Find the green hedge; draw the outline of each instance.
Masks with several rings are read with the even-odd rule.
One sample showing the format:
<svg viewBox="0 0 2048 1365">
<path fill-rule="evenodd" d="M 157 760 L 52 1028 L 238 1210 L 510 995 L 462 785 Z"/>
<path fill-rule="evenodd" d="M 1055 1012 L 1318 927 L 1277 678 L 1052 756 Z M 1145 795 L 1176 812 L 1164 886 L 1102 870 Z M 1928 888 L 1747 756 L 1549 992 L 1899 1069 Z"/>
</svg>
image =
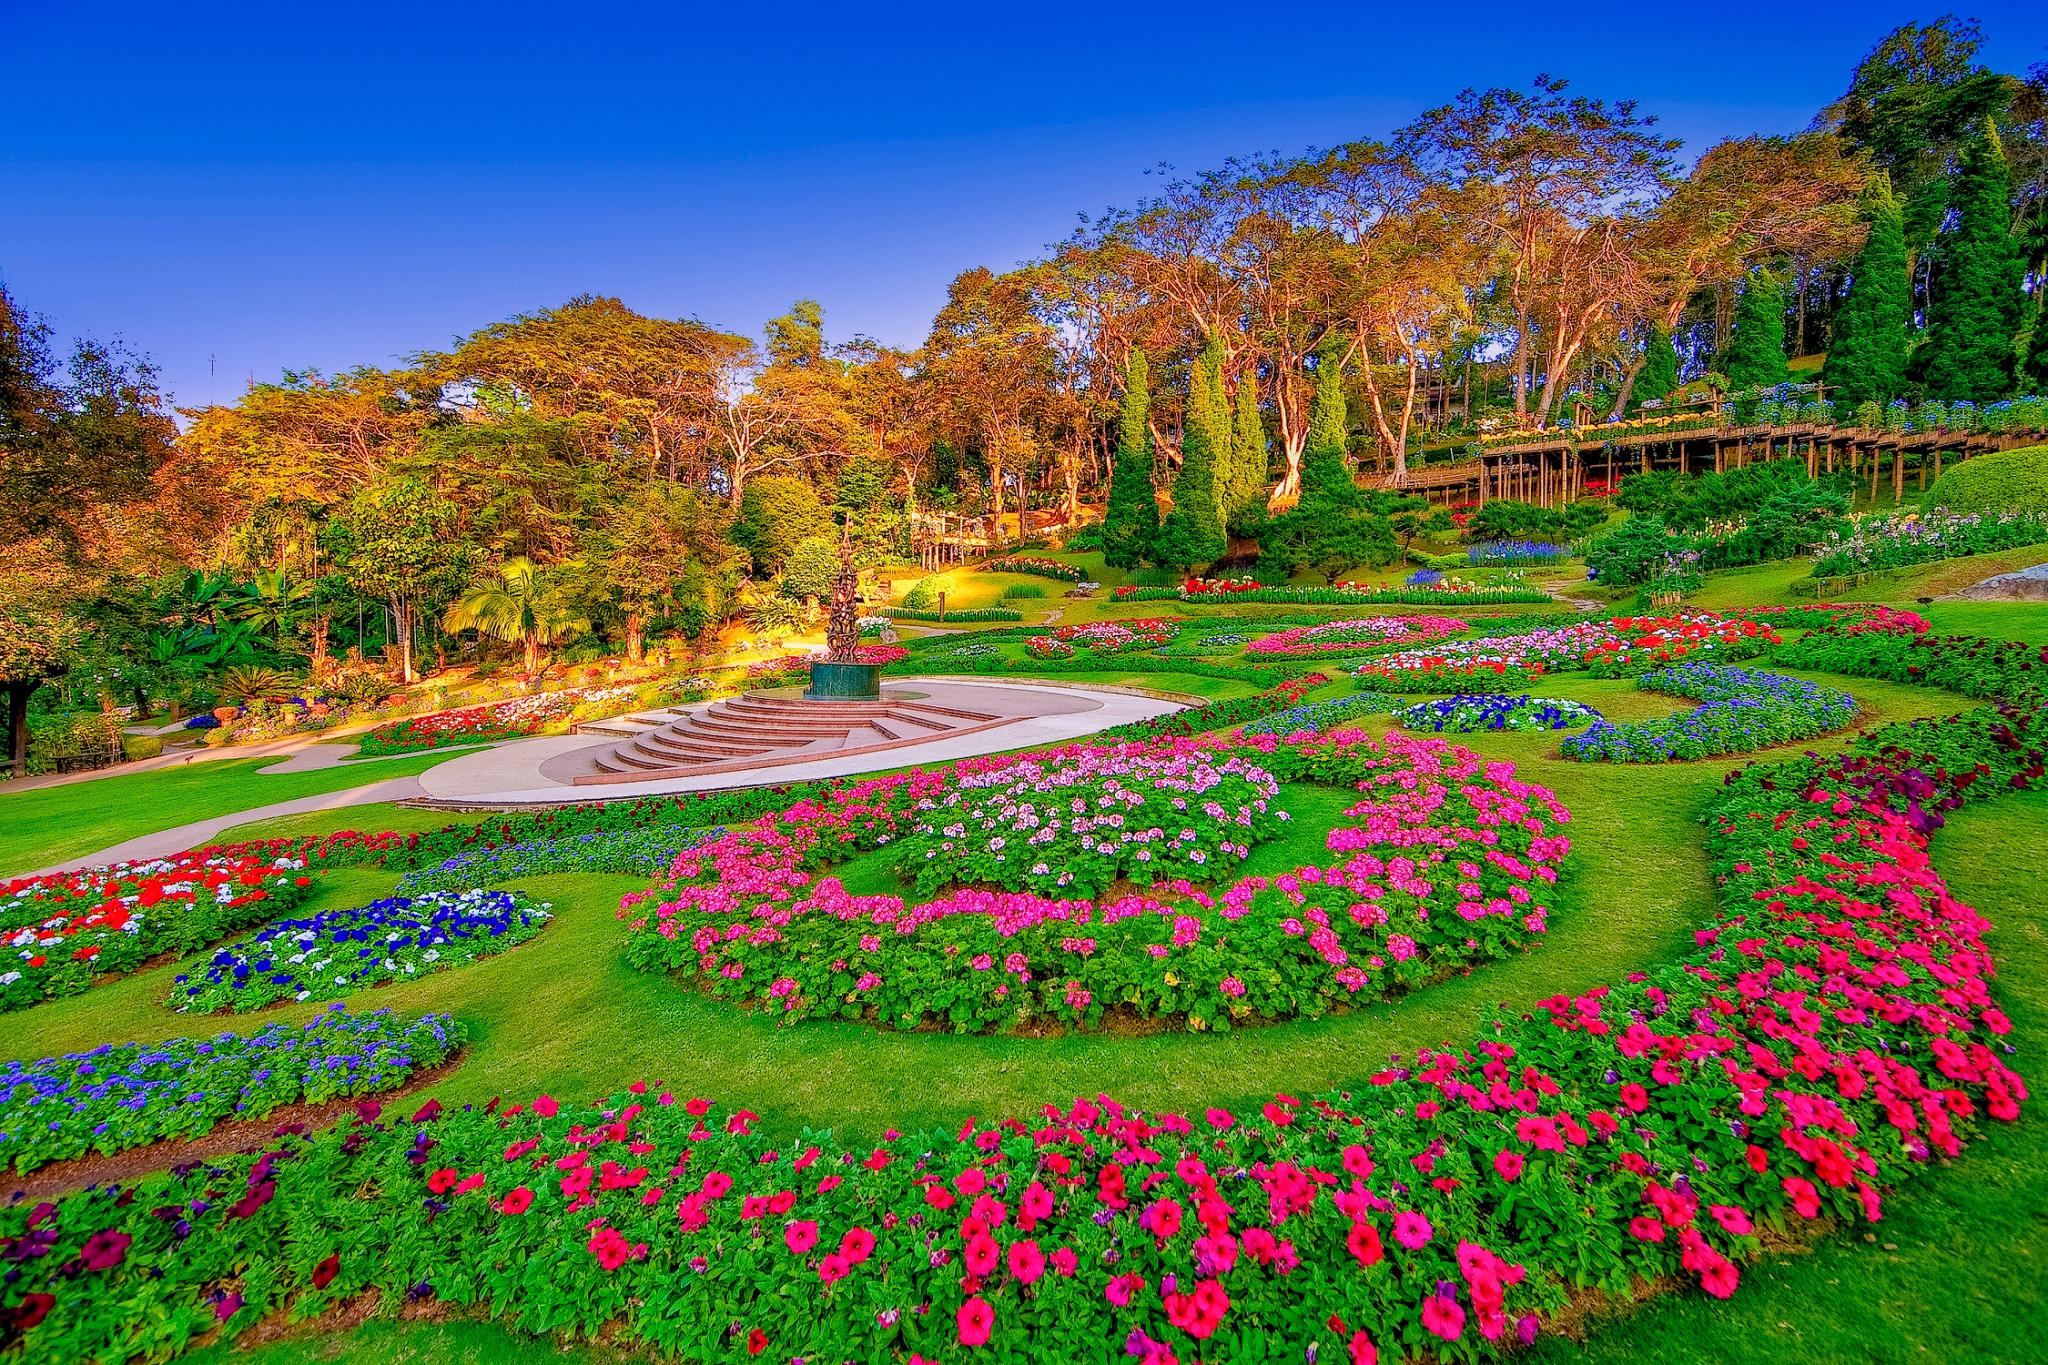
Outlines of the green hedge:
<svg viewBox="0 0 2048 1365">
<path fill-rule="evenodd" d="M 1004 608 L 990 608 L 941 611 L 897 607 L 885 608 L 883 614 L 893 620 L 939 623 L 1017 622 L 1023 619 L 1021 612 Z"/>
<path fill-rule="evenodd" d="M 1923 508 L 1945 507 L 1955 513 L 2048 513 L 2048 444 L 1974 456 L 1947 469 L 1922 498 Z"/>
</svg>

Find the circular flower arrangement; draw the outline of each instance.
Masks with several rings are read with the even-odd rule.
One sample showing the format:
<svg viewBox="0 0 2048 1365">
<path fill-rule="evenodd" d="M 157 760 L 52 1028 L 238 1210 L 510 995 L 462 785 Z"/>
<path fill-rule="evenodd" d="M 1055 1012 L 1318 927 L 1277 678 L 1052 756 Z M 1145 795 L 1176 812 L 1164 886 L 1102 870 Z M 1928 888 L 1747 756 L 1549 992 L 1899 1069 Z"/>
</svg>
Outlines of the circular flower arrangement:
<svg viewBox="0 0 2048 1365">
<path fill-rule="evenodd" d="M 1708 658 L 1723 661 L 1752 657 L 1780 641 L 1775 632 L 1753 620 L 1721 618 L 1707 613 L 1687 613 L 1673 616 L 1629 617 L 1582 621 L 1515 634 L 1451 641 L 1375 656 L 1353 670 L 1366 686 L 1405 691 L 1461 691 L 1513 687 L 1550 673 L 1580 669 L 1600 677 L 1633 676 L 1659 666 Z"/>
<path fill-rule="evenodd" d="M 1528 695 L 1510 696 L 1503 694 L 1457 694 L 1412 705 L 1396 713 L 1395 719 L 1406 728 L 1441 733 L 1472 733 L 1484 731 L 1552 731 L 1574 728 L 1602 720 L 1599 711 L 1574 701 Z"/>
<path fill-rule="evenodd" d="M 1143 618 L 1122 622 L 1099 622 L 1060 626 L 1049 635 L 1032 637 L 1025 642 L 1026 654 L 1036 659 L 1065 659 L 1074 657 L 1077 649 L 1085 649 L 1101 655 L 1119 654 L 1154 648 L 1171 642 L 1179 634 L 1179 623 L 1167 618 Z"/>
<path fill-rule="evenodd" d="M 1203 878 L 1238 864 L 1288 817 L 1270 806 L 1279 788 L 1270 775 L 1235 756 L 1218 761 L 1196 748 L 1160 753 L 1090 748 L 1050 761 L 1031 759 L 959 779 L 941 796 L 918 804 L 913 827 L 898 848 L 898 867 L 923 895 L 955 882 L 994 885 L 1009 890 L 1094 895 L 1124 876 Z"/>
<path fill-rule="evenodd" d="M 935 1026 L 966 1032 L 1100 1025 L 1108 1012 L 1126 1021 L 1183 1022 L 1193 1030 L 1319 1014 L 1425 984 L 1463 966 L 1518 950 L 1545 929 L 1544 895 L 1569 847 L 1566 812 L 1547 790 L 1514 779 L 1511 768 L 1441 742 L 1345 730 L 1333 734 L 1164 742 L 965 762 L 950 770 L 864 780 L 681 855 L 672 882 L 621 908 L 633 927 L 628 956 L 641 969 L 692 971 L 710 992 L 805 1018 L 859 1019 L 904 1028 Z M 1281 872 L 1198 885 L 1180 874 L 1078 897 L 1053 869 L 1073 870 L 1092 886 L 1170 845 L 1211 855 L 1206 865 L 1184 857 L 1167 872 L 1212 871 L 1280 822 L 1270 791 L 1287 780 L 1357 788 L 1359 799 L 1323 838 L 1323 856 Z M 893 894 L 855 895 L 829 869 L 844 859 L 900 841 L 923 886 L 953 889 L 917 904 Z M 1057 850 L 1005 860 L 1031 890 L 991 889 L 989 849 L 1000 810 L 1017 809 L 1023 843 L 1058 809 Z M 1177 822 L 1103 828 L 1093 821 L 1125 800 L 1144 773 L 1146 806 L 1186 802 Z"/>
<path fill-rule="evenodd" d="M 1468 622 L 1454 618 L 1424 615 L 1371 617 L 1299 627 L 1265 636 L 1248 647 L 1247 655 L 1297 657 L 1366 652 L 1389 648 L 1421 645 L 1469 630 Z"/>
</svg>

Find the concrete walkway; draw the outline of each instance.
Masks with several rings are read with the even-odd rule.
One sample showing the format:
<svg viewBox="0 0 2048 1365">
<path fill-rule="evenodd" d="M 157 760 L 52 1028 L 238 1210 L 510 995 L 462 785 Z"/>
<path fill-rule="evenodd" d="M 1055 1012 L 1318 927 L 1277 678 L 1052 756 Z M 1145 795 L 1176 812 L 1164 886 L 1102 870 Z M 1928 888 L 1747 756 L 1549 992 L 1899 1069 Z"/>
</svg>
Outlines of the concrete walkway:
<svg viewBox="0 0 2048 1365">
<path fill-rule="evenodd" d="M 451 805 L 500 806 L 575 803 L 836 778 L 1070 741 L 1120 724 L 1152 718 L 1182 709 L 1182 702 L 1134 691 L 1078 686 L 1060 689 L 1077 693 L 1094 703 L 1088 709 L 1020 718 L 1008 724 L 868 755 L 859 752 L 741 772 L 727 771 L 598 786 L 571 786 L 547 775 L 543 768 L 560 770 L 562 757 L 617 744 L 616 736 L 568 735 L 515 742 L 446 762 L 420 776 L 428 798 Z M 1056 686 L 1044 682 L 946 678 L 947 686 L 988 692 L 992 707 L 1003 690 Z M 936 679 L 902 678 L 890 681 L 909 687 Z"/>
</svg>

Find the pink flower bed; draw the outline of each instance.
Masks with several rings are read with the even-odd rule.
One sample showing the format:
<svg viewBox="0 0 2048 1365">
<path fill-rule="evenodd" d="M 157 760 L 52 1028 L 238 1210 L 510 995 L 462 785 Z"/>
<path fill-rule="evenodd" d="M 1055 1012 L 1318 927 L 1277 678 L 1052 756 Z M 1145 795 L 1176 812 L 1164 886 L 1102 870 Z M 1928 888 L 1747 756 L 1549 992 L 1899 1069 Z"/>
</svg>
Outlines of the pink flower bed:
<svg viewBox="0 0 2048 1365">
<path fill-rule="evenodd" d="M 799 1018 L 858 1018 L 906 1028 L 935 1024 L 966 1032 L 1055 1023 L 1094 1027 L 1111 1006 L 1123 1017 L 1183 1020 L 1194 1029 L 1318 1014 L 1416 986 L 1470 963 L 1516 951 L 1545 930 L 1545 895 L 1568 848 L 1567 814 L 1550 793 L 1454 744 L 1353 730 L 1318 736 L 1156 741 L 1109 750 L 1075 746 L 1052 755 L 967 760 L 952 770 L 869 779 L 685 853 L 671 883 L 622 909 L 633 930 L 628 957 L 644 970 L 689 970 L 710 991 Z M 1267 776 L 1357 788 L 1361 798 L 1324 839 L 1326 858 L 1279 873 L 1197 886 L 1185 861 L 1151 884 L 1090 898 L 987 886 L 989 859 L 952 802 L 962 787 L 1004 777 L 1007 805 L 1079 801 L 1085 810 L 1103 809 L 1047 770 L 1132 771 L 1133 761 L 1199 763 L 1245 773 L 1248 791 L 1270 791 Z M 937 844 L 952 843 L 947 862 L 968 885 L 920 903 L 892 894 L 854 894 L 828 869 L 850 855 L 903 842 L 909 867 L 922 875 Z M 1200 792 L 1140 824 L 1147 851 L 1184 838 L 1197 850 L 1228 843 L 1216 866 L 1242 859 L 1265 811 L 1224 806 Z M 1048 855 L 1046 868 L 1081 866 L 1081 856 Z"/>
<path fill-rule="evenodd" d="M 1422 645 L 1470 629 L 1467 622 L 1453 618 L 1433 616 L 1387 616 L 1335 622 L 1299 627 L 1265 636 L 1245 648 L 1248 655 L 1295 657 L 1348 653 L 1362 653 L 1380 649 Z"/>
</svg>

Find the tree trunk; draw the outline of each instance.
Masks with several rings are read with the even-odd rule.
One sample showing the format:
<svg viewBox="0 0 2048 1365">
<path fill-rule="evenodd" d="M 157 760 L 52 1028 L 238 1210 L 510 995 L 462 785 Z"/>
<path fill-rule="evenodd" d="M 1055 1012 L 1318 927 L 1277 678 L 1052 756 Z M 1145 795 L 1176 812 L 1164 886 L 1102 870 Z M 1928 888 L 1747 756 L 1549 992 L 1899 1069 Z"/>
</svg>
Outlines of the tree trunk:
<svg viewBox="0 0 2048 1365">
<path fill-rule="evenodd" d="M 1610 422 L 1619 420 L 1624 414 L 1632 395 L 1633 386 L 1641 370 L 1646 362 L 1646 358 L 1639 358 L 1626 372 L 1613 408 L 1607 418 Z"/>
<path fill-rule="evenodd" d="M 399 637 L 401 682 L 408 685 L 415 681 L 412 658 L 412 608 L 408 599 L 392 598 L 394 628 Z"/>
<path fill-rule="evenodd" d="M 524 675 L 530 679 L 538 675 L 539 642 L 536 636 L 529 634 L 523 640 Z"/>
<path fill-rule="evenodd" d="M 9 680 L 6 685 L 8 697 L 8 732 L 10 736 L 10 775 L 17 780 L 25 777 L 28 751 L 27 711 L 29 697 L 41 681 L 37 680 Z"/>
<path fill-rule="evenodd" d="M 642 662 L 644 649 L 643 632 L 643 617 L 639 611 L 627 612 L 626 620 L 627 644 L 627 656 L 628 662 L 636 665 Z"/>
</svg>

